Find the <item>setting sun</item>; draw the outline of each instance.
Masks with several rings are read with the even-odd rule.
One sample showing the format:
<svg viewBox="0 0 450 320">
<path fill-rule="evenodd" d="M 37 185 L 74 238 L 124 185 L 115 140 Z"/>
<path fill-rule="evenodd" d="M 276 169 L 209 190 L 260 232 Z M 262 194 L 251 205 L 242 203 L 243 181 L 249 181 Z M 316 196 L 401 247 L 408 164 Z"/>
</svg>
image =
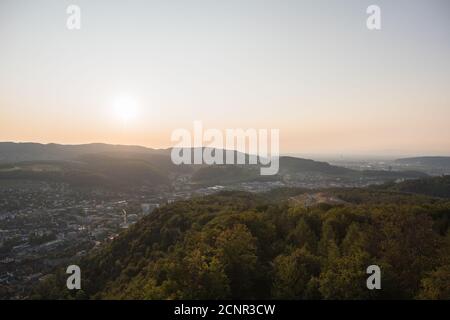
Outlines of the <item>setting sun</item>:
<svg viewBox="0 0 450 320">
<path fill-rule="evenodd" d="M 120 121 L 125 125 L 136 118 L 138 114 L 138 104 L 135 98 L 127 95 L 122 95 L 115 98 L 113 102 L 113 110 L 115 118 Z"/>
</svg>

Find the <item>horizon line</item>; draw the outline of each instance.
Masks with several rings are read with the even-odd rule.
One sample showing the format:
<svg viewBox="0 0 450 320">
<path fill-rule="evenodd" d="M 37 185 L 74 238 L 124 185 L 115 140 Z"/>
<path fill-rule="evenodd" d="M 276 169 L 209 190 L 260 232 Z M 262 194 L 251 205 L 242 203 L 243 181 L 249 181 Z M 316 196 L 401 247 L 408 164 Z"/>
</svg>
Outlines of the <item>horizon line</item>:
<svg viewBox="0 0 450 320">
<path fill-rule="evenodd" d="M 368 160 L 372 158 L 376 158 L 379 160 L 419 157 L 450 157 L 450 152 L 437 153 L 433 152 L 396 153 L 394 152 L 390 153 L 384 152 L 350 152 L 332 153 L 324 151 L 325 152 L 280 152 L 279 156 L 305 157 L 334 158 L 334 160 L 349 160 L 349 158 L 356 158 Z M 159 150 L 159 151 L 172 149 L 172 146 L 164 147 L 156 147 L 134 144 L 122 144 L 101 142 L 71 143 L 48 142 L 26 141 L 13 141 L 0 141 L 0 144 L 10 143 L 11 144 L 34 144 L 46 146 L 50 145 L 71 146 L 96 145 L 118 146 L 144 148 L 151 150 Z M 232 151 L 240 152 L 237 149 Z"/>
</svg>

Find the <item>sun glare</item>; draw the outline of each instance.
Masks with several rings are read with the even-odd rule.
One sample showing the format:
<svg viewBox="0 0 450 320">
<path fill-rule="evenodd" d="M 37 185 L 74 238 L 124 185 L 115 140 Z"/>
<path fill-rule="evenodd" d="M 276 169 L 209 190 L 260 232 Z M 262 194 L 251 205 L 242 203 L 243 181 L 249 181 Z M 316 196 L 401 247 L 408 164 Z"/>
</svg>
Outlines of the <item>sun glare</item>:
<svg viewBox="0 0 450 320">
<path fill-rule="evenodd" d="M 137 116 L 138 112 L 138 105 L 137 100 L 130 96 L 123 95 L 116 98 L 113 103 L 114 112 L 114 116 L 125 125 L 129 123 L 134 120 Z"/>
</svg>

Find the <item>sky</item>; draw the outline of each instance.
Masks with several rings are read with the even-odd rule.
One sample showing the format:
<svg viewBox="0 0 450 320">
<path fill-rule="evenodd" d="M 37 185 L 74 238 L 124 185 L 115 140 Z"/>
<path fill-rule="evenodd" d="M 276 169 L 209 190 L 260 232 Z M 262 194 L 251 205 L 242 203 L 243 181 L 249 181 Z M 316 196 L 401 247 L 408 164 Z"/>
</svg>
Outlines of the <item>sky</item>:
<svg viewBox="0 0 450 320">
<path fill-rule="evenodd" d="M 77 144 L 96 142 L 137 145 L 159 148 L 172 146 L 171 133 L 178 128 L 192 129 L 194 120 L 200 120 L 205 128 L 280 129 L 280 152 L 297 154 L 382 155 L 450 155 L 450 2 L 446 0 L 314 0 L 309 1 L 267 0 L 140 0 L 115 1 L 91 0 L 0 0 L 0 141 Z M 381 7 L 381 30 L 370 30 L 366 27 L 367 7 L 373 3 Z M 73 3 L 81 8 L 81 30 L 68 30 L 66 8 Z"/>
</svg>

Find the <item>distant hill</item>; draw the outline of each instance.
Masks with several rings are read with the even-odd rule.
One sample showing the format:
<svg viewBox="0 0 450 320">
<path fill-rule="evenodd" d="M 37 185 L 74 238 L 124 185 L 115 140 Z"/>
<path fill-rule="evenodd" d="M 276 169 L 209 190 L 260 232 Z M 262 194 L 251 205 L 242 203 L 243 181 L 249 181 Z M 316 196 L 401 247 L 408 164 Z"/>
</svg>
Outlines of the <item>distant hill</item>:
<svg viewBox="0 0 450 320">
<path fill-rule="evenodd" d="M 144 185 L 155 187 L 170 185 L 179 174 L 187 174 L 191 176 L 191 182 L 198 185 L 232 184 L 241 182 L 282 180 L 285 176 L 295 180 L 325 178 L 329 177 L 335 179 L 356 179 L 365 178 L 372 179 L 393 180 L 401 178 L 418 178 L 427 176 L 423 173 L 411 171 L 359 171 L 332 165 L 328 163 L 306 159 L 282 156 L 279 160 L 279 174 L 272 176 L 260 176 L 260 165 L 174 165 L 170 159 L 171 149 L 154 149 L 137 146 L 131 146 L 100 144 L 70 145 L 2 142 L 0 146 L 0 179 L 24 179 L 58 181 L 80 186 L 96 186 L 129 188 L 134 186 L 138 187 Z M 247 164 L 249 156 L 245 155 Z M 195 149 L 191 149 L 192 155 Z M 234 151 L 235 156 L 239 153 Z"/>
<path fill-rule="evenodd" d="M 3 142 L 0 145 L 0 179 L 18 179 L 51 181 L 68 183 L 75 186 L 88 187 L 127 188 L 145 185 L 156 187 L 169 184 L 169 178 L 170 174 L 184 171 L 185 167 L 175 166 L 168 157 L 169 153 L 168 149 L 157 150 L 138 146 L 112 145 L 99 143 L 78 145 L 71 145 Z"/>
<path fill-rule="evenodd" d="M 311 160 L 286 156 L 282 156 L 284 157 L 280 157 L 280 171 L 285 173 L 302 172 L 306 172 L 326 174 L 337 175 L 343 175 L 350 174 L 354 172 L 354 170 L 342 167 L 331 165 L 329 163 Z"/>
<path fill-rule="evenodd" d="M 84 158 L 83 161 L 32 161 L 0 166 L 0 179 L 10 179 L 33 180 L 60 182 L 67 183 L 74 186 L 81 187 L 127 188 L 144 185 L 159 186 L 168 184 L 169 180 L 165 172 L 153 167 L 150 163 L 137 159 L 119 159 L 111 157 L 101 156 Z"/>
<path fill-rule="evenodd" d="M 325 162 L 321 162 L 312 160 L 292 157 L 281 156 L 279 159 L 279 171 L 278 175 L 269 176 L 261 176 L 260 171 L 261 165 L 224 165 L 202 166 L 196 170 L 193 176 L 193 181 L 198 183 L 209 184 L 224 184 L 248 181 L 271 181 L 281 179 L 282 175 L 302 175 L 339 176 L 343 177 L 349 175 L 356 175 L 359 173 L 354 170 L 331 165 Z"/>
<path fill-rule="evenodd" d="M 394 163 L 414 167 L 426 167 L 439 169 L 440 168 L 450 169 L 450 157 L 417 157 L 413 158 L 404 158 L 395 160 Z"/>
<path fill-rule="evenodd" d="M 272 181 L 282 179 L 284 175 L 288 175 L 295 179 L 333 178 L 352 179 L 366 178 L 373 179 L 389 180 L 404 179 L 414 179 L 428 177 L 425 173 L 411 170 L 405 171 L 396 171 L 366 170 L 360 171 L 342 167 L 331 165 L 329 163 L 299 158 L 283 156 L 279 158 L 279 174 L 272 176 L 260 176 L 260 165 L 247 165 L 243 166 L 233 165 L 225 165 L 203 166 L 197 168 L 193 175 L 193 181 L 197 183 L 208 184 L 226 184 L 247 181 Z"/>
<path fill-rule="evenodd" d="M 422 157 L 419 157 L 403 158 L 395 160 L 395 163 L 416 166 L 420 166 L 441 167 L 445 167 L 450 168 L 450 157 L 442 156 L 426 156 Z"/>
<path fill-rule="evenodd" d="M 406 158 L 398 159 L 393 162 L 393 166 L 402 169 L 406 168 L 410 170 L 421 171 L 431 175 L 446 175 L 450 174 L 450 157 L 442 156 L 423 156 L 425 157 L 420 157 Z"/>
<path fill-rule="evenodd" d="M 140 146 L 112 145 L 108 144 L 98 143 L 75 145 L 48 144 L 28 143 L 0 142 L 0 163 L 11 163 L 27 161 L 56 160 L 72 160 L 82 155 L 87 154 L 111 152 L 125 152 L 149 154 L 167 154 L 169 151 L 162 149 L 152 149 Z"/>
</svg>

